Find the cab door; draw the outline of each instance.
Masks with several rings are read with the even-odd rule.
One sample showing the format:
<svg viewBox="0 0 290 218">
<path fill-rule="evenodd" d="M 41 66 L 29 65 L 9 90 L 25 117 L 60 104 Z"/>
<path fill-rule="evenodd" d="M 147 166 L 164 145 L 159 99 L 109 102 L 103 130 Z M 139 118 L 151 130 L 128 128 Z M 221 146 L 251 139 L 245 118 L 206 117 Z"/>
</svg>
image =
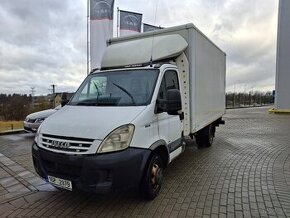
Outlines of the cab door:
<svg viewBox="0 0 290 218">
<path fill-rule="evenodd" d="M 181 137 L 183 126 L 182 122 L 180 119 L 179 115 L 170 115 L 166 112 L 159 112 L 157 109 L 158 122 L 159 132 L 158 130 L 159 136 L 160 138 L 164 138 L 168 145 L 168 149 L 170 153 L 171 152 L 175 150 L 180 146 L 181 142 Z M 167 98 L 166 94 L 168 90 L 172 89 L 176 89 L 180 90 L 178 75 L 177 71 L 175 70 L 170 69 L 165 71 L 160 87 L 158 95 L 158 101 L 166 100 Z"/>
</svg>

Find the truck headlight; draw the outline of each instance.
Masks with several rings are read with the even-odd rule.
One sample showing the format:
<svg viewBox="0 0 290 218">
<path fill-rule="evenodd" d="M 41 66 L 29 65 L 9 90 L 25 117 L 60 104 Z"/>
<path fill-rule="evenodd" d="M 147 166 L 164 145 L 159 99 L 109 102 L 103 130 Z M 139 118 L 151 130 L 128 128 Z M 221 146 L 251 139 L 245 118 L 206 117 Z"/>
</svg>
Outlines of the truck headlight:
<svg viewBox="0 0 290 218">
<path fill-rule="evenodd" d="M 40 135 L 41 125 L 40 125 L 35 135 L 35 139 L 34 140 L 37 145 L 39 144 L 40 137 L 39 139 Z"/>
<path fill-rule="evenodd" d="M 97 153 L 104 153 L 109 152 L 118 151 L 126 149 L 130 145 L 133 135 L 135 127 L 131 124 L 126 124 L 128 125 L 121 126 L 116 129 L 109 134 L 103 141 L 99 147 L 97 151 Z"/>
</svg>

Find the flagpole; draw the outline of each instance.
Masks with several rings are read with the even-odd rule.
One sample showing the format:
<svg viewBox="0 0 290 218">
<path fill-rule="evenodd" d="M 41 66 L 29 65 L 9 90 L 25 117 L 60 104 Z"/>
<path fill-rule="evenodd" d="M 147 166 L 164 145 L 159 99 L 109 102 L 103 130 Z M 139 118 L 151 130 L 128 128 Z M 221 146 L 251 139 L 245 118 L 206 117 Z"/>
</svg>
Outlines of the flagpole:
<svg viewBox="0 0 290 218">
<path fill-rule="evenodd" d="M 118 34 L 119 30 L 119 15 L 120 11 L 118 6 L 117 9 L 117 37 L 119 37 L 119 32 Z"/>
<path fill-rule="evenodd" d="M 152 66 L 153 61 L 152 60 L 153 50 L 154 40 L 154 36 L 156 35 L 153 35 L 151 47 L 151 58 L 150 63 L 151 61 L 150 66 Z M 157 11 L 158 9 L 158 1 L 160 0 L 157 0 L 156 3 L 155 11 L 154 26 L 156 26 Z"/>
<path fill-rule="evenodd" d="M 90 48 L 89 44 L 90 46 L 89 39 L 89 21 L 90 17 L 89 10 L 90 7 L 89 2 L 91 0 L 87 0 L 87 76 L 90 72 L 90 60 L 89 56 L 90 54 L 89 50 Z"/>
</svg>

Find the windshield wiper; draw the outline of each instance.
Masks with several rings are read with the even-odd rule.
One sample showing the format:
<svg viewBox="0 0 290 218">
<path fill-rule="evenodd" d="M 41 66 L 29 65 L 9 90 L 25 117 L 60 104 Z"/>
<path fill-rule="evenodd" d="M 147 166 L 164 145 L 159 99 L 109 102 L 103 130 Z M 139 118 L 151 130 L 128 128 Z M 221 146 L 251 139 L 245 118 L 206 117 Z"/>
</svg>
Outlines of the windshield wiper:
<svg viewBox="0 0 290 218">
<path fill-rule="evenodd" d="M 136 103 L 134 99 L 134 98 L 131 93 L 126 90 L 126 89 L 119 85 L 115 83 L 112 84 L 114 85 L 120 89 L 128 95 L 131 99 L 133 104 L 136 105 Z"/>
<path fill-rule="evenodd" d="M 78 102 L 74 105 L 92 106 L 116 106 L 118 103 L 120 99 L 120 97 L 97 97 L 99 98 L 86 99 Z"/>
<path fill-rule="evenodd" d="M 97 106 L 98 104 L 98 99 L 86 99 L 82 101 L 76 103 L 76 105 L 80 105 L 93 106 Z"/>
<path fill-rule="evenodd" d="M 99 88 L 98 87 L 94 81 L 93 83 L 97 91 L 97 101 L 98 99 L 98 98 L 100 94 Z"/>
</svg>

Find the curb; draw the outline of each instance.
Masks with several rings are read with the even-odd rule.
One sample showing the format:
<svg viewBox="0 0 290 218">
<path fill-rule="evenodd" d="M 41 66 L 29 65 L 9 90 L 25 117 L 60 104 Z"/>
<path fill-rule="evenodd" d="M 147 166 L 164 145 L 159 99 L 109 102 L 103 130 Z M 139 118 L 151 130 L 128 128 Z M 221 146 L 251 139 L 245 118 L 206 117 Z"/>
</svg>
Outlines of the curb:
<svg viewBox="0 0 290 218">
<path fill-rule="evenodd" d="M 279 109 L 273 108 L 269 110 L 269 113 L 282 114 L 290 114 L 290 110 L 284 109 Z"/>
<path fill-rule="evenodd" d="M 8 135 L 13 134 L 24 133 L 25 132 L 24 129 L 19 129 L 15 130 L 12 130 L 0 132 L 0 136 L 3 135 Z"/>
<path fill-rule="evenodd" d="M 270 105 L 266 105 L 252 106 L 238 107 L 226 107 L 226 110 L 239 109 L 244 109 L 253 108 L 257 108 L 268 107 L 272 105 L 273 104 L 268 104 Z"/>
</svg>

